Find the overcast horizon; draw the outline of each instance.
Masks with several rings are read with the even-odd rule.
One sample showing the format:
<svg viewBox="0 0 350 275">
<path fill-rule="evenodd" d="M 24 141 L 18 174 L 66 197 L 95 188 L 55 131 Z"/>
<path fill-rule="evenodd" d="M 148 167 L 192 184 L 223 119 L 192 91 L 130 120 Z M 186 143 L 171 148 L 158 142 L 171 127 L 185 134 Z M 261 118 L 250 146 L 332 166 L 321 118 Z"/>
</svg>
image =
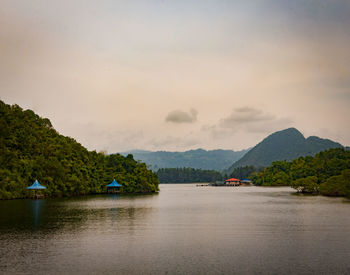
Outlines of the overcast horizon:
<svg viewBox="0 0 350 275">
<path fill-rule="evenodd" d="M 0 99 L 9 104 L 17 104 L 26 109 L 31 109 L 41 116 L 49 118 L 56 130 L 61 134 L 72 137 L 89 149 L 111 153 L 138 149 L 156 151 L 183 151 L 200 148 L 207 150 L 220 149 L 241 150 L 254 146 L 271 133 L 291 127 L 298 129 L 305 137 L 316 136 L 333 140 L 345 146 L 350 146 L 350 1 L 313 0 L 191 1 L 67 1 L 34 1 L 0 0 Z"/>
</svg>

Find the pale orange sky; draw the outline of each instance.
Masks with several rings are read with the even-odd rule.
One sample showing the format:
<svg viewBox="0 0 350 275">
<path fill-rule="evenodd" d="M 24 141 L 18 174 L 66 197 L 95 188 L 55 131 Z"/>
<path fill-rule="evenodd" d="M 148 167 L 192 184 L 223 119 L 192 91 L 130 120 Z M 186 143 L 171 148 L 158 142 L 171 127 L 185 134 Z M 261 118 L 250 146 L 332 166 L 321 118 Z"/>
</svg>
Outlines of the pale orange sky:
<svg viewBox="0 0 350 275">
<path fill-rule="evenodd" d="M 74 138 L 90 149 L 105 150 L 111 153 L 134 149 L 165 150 L 184 150 L 196 148 L 213 149 L 221 148 L 238 150 L 253 146 L 271 132 L 295 126 L 306 136 L 314 135 L 335 140 L 345 145 L 350 145 L 350 5 L 349 1 L 314 0 L 278 1 L 266 0 L 238 1 L 11 1 L 0 0 L 0 97 L 4 102 L 32 109 L 42 116 L 48 117 L 59 132 Z"/>
</svg>

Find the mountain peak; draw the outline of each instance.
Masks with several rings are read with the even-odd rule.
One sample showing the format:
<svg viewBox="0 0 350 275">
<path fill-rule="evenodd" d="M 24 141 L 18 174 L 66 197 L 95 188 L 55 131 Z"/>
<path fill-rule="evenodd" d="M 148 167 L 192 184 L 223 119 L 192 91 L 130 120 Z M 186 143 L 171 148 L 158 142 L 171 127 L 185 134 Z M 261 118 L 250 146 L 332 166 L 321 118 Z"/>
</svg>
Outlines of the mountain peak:
<svg viewBox="0 0 350 275">
<path fill-rule="evenodd" d="M 291 127 L 293 128 L 289 128 L 275 132 L 268 136 L 267 138 L 271 137 L 272 136 L 292 136 L 305 139 L 303 135 L 300 131 L 295 128 Z"/>
<path fill-rule="evenodd" d="M 284 160 L 290 161 L 301 156 L 314 155 L 319 152 L 332 148 L 342 147 L 342 145 L 327 139 L 323 139 L 315 136 L 312 136 L 306 139 L 300 131 L 295 128 L 288 128 L 271 134 L 264 139 L 230 167 L 228 170 L 229 174 L 234 168 L 239 167 L 252 165 L 258 167 L 265 167 L 271 164 L 273 161 Z"/>
</svg>

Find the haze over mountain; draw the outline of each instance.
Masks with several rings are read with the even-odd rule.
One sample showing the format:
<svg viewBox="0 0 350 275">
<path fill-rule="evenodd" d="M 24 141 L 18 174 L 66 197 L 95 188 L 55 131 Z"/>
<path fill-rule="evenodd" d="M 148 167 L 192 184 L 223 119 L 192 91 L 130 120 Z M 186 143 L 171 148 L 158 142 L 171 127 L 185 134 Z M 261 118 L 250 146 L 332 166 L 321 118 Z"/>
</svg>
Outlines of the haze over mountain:
<svg viewBox="0 0 350 275">
<path fill-rule="evenodd" d="M 343 147 L 340 143 L 334 142 L 328 139 L 323 139 L 315 136 L 311 136 L 306 139 L 301 132 L 294 128 L 290 128 L 276 132 L 270 135 L 254 147 L 241 158 L 232 165 L 226 172 L 231 173 L 234 168 L 252 165 L 258 167 L 265 167 L 269 165 L 274 161 L 281 160 L 286 160 L 290 161 L 299 157 L 308 155 L 312 156 L 319 152 L 332 148 Z"/>
<path fill-rule="evenodd" d="M 187 167 L 199 169 L 204 169 L 221 171 L 228 168 L 233 162 L 240 159 L 248 150 L 235 151 L 231 150 L 209 150 L 197 149 L 183 152 L 179 152 L 157 151 L 156 152 L 141 150 L 134 150 L 122 153 L 124 155 L 131 153 L 136 160 L 140 160 L 145 163 L 149 165 L 152 170 L 157 170 L 160 168 L 174 168 Z"/>
</svg>

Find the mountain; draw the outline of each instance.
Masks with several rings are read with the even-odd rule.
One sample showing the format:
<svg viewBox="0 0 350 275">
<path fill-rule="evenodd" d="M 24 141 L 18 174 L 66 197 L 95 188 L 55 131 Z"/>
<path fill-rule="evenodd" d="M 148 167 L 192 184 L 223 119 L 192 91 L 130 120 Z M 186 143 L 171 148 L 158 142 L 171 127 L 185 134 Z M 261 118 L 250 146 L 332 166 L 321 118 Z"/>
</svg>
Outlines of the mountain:
<svg viewBox="0 0 350 275">
<path fill-rule="evenodd" d="M 289 128 L 284 130 L 273 133 L 267 137 L 248 152 L 240 159 L 233 164 L 226 172 L 230 174 L 234 168 L 252 165 L 256 167 L 265 167 L 270 165 L 273 161 L 284 160 L 290 161 L 299 157 L 308 155 L 312 156 L 319 152 L 332 148 L 343 148 L 341 144 L 334 142 L 328 139 L 324 139 L 314 136 L 306 138 L 295 128 Z"/>
<path fill-rule="evenodd" d="M 134 150 L 122 153 L 123 155 L 132 154 L 136 160 L 140 160 L 145 163 L 149 165 L 151 169 L 155 171 L 161 168 L 179 168 L 186 167 L 200 169 L 221 171 L 228 168 L 233 162 L 241 158 L 248 150 L 235 151 L 229 150 L 209 150 L 197 149 L 183 152 L 179 152 L 157 151 L 156 152 L 140 150 Z"/>
<path fill-rule="evenodd" d="M 0 100 L 0 199 L 10 199 L 27 197 L 29 193 L 26 187 L 32 184 L 36 178 L 42 184 L 48 188 L 43 192 L 49 196 L 70 196 L 104 192 L 108 183 L 115 177 L 122 186 L 121 191 L 129 193 L 138 192 L 154 192 L 158 190 L 158 180 L 157 175 L 148 169 L 144 163 L 137 163 L 130 154 L 125 157 L 119 154 L 107 155 L 88 150 L 72 138 L 61 135 L 54 129 L 49 119 L 40 117 L 30 110 L 24 110 L 17 105 L 8 105 Z"/>
</svg>

